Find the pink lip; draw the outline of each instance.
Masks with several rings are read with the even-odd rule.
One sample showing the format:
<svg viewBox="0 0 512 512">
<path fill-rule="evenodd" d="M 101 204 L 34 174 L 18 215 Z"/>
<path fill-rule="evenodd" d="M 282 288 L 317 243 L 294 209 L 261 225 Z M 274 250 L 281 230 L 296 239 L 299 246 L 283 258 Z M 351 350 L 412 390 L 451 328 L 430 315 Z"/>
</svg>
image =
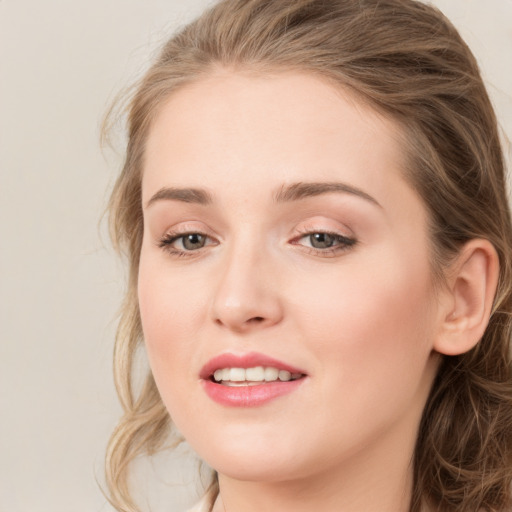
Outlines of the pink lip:
<svg viewBox="0 0 512 512">
<path fill-rule="evenodd" d="M 242 355 L 238 355 L 230 353 L 222 354 L 213 358 L 204 365 L 200 372 L 200 377 L 203 379 L 209 379 L 217 369 L 232 368 L 249 368 L 258 366 L 269 367 L 274 367 L 280 370 L 286 370 L 292 373 L 297 373 L 306 374 L 303 370 L 291 366 L 278 360 L 262 354 L 254 352 L 250 352 Z"/>
<path fill-rule="evenodd" d="M 216 383 L 211 378 L 215 370 L 232 367 L 243 368 L 248 368 L 257 366 L 272 367 L 292 373 L 300 373 L 304 375 L 304 371 L 272 358 L 258 353 L 250 353 L 242 355 L 231 354 L 227 353 L 213 358 L 202 368 L 200 375 L 205 392 L 213 400 L 221 405 L 233 407 L 250 407 L 262 405 L 274 399 L 292 392 L 304 382 L 305 378 L 288 381 L 277 381 L 251 386 L 232 387 Z"/>
</svg>

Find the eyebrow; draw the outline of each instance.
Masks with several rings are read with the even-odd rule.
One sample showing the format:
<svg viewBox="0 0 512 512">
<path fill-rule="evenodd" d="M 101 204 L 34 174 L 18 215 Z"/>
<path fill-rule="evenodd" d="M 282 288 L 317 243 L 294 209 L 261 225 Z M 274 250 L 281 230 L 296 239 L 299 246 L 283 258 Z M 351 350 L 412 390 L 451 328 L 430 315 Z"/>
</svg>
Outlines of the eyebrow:
<svg viewBox="0 0 512 512">
<path fill-rule="evenodd" d="M 359 188 L 340 182 L 300 182 L 282 186 L 274 195 L 274 201 L 277 203 L 290 202 L 329 193 L 342 193 L 354 195 L 363 199 L 381 208 L 383 208 L 376 199 Z M 207 205 L 213 203 L 213 198 L 210 192 L 201 188 L 187 188 L 163 187 L 156 192 L 149 200 L 146 205 L 147 208 L 157 201 L 164 200 L 171 200 L 202 205 Z"/>
<path fill-rule="evenodd" d="M 357 196 L 381 208 L 383 208 L 378 201 L 370 195 L 359 188 L 340 182 L 301 182 L 283 186 L 279 189 L 274 198 L 276 202 L 284 202 L 293 201 L 325 194 L 330 193 L 343 193 Z"/>
<path fill-rule="evenodd" d="M 150 198 L 146 204 L 146 209 L 154 203 L 161 200 L 170 200 L 179 201 L 187 203 L 193 203 L 203 205 L 211 204 L 213 201 L 211 194 L 207 191 L 203 189 L 193 188 L 185 188 L 165 187 L 160 189 Z"/>
</svg>

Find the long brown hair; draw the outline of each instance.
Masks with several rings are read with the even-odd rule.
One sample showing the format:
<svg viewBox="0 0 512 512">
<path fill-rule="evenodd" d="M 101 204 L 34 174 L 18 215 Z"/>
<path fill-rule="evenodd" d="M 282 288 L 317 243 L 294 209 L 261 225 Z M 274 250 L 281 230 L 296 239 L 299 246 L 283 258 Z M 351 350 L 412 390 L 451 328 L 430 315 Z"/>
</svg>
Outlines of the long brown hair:
<svg viewBox="0 0 512 512">
<path fill-rule="evenodd" d="M 512 228 L 506 194 L 506 178 L 495 116 L 474 57 L 453 26 L 439 11 L 416 0 L 226 0 L 219 2 L 169 40 L 132 95 L 128 110 L 128 142 L 124 166 L 110 198 L 110 219 L 114 243 L 126 251 L 129 261 L 130 277 L 115 347 L 115 379 L 124 414 L 110 440 L 106 458 L 106 471 L 111 501 L 119 511 L 136 511 L 127 480 L 131 461 L 140 454 L 156 452 L 167 437 L 172 424 L 149 372 L 140 390 L 133 386 L 133 368 L 136 350 L 143 343 L 136 288 L 142 232 L 141 177 L 145 143 L 151 123 L 161 104 L 172 92 L 222 67 L 248 69 L 257 72 L 280 69 L 312 72 L 356 93 L 360 99 L 394 120 L 402 129 L 404 151 L 409 159 L 406 178 L 421 196 L 430 214 L 434 272 L 441 277 L 444 266 L 466 241 L 478 237 L 490 240 L 499 255 L 500 276 L 491 319 L 483 338 L 473 350 L 460 356 L 445 356 L 423 413 L 414 458 L 414 487 L 410 512 L 418 512 L 424 505 L 445 512 L 507 511 L 511 509 L 512 451 L 512 396 L 510 348 L 512 317 Z"/>
</svg>

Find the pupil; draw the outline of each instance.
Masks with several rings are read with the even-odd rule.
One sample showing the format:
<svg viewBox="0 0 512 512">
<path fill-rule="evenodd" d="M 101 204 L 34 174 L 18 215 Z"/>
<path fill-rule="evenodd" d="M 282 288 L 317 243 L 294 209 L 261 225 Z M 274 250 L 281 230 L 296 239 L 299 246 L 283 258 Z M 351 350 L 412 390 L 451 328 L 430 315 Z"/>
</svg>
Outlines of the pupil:
<svg viewBox="0 0 512 512">
<path fill-rule="evenodd" d="M 205 236 L 195 233 L 191 234 L 187 234 L 183 239 L 183 245 L 185 249 L 191 250 L 203 247 L 205 242 L 204 237 Z"/>
<path fill-rule="evenodd" d="M 310 235 L 310 239 L 311 245 L 315 248 L 329 248 L 334 244 L 335 238 L 334 236 L 326 233 L 317 233 Z"/>
</svg>

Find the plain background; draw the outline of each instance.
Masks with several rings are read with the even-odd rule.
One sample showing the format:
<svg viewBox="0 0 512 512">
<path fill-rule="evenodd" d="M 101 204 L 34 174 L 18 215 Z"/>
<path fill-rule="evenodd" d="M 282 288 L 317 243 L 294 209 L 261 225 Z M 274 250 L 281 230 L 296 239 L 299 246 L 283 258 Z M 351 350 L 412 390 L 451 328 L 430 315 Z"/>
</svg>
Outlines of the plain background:
<svg viewBox="0 0 512 512">
<path fill-rule="evenodd" d="M 111 251 L 101 218 L 110 187 L 120 166 L 119 155 L 100 151 L 99 128 L 103 113 L 118 91 L 140 75 L 157 48 L 176 27 L 183 25 L 209 3 L 204 0 L 0 0 L 0 403 L 0 512 L 81 512 L 110 511 L 95 481 L 102 481 L 102 458 L 107 439 L 120 413 L 111 379 L 111 356 L 117 311 L 124 286 L 122 265 Z M 512 138 L 512 0 L 439 0 L 435 2 L 459 28 L 479 60 L 504 131 Z M 172 460 L 164 480 L 149 489 L 154 510 L 180 511 L 198 497 L 194 485 L 183 486 L 194 479 L 195 471 L 184 454 Z M 141 473 L 151 480 L 151 468 L 143 467 Z"/>
</svg>

